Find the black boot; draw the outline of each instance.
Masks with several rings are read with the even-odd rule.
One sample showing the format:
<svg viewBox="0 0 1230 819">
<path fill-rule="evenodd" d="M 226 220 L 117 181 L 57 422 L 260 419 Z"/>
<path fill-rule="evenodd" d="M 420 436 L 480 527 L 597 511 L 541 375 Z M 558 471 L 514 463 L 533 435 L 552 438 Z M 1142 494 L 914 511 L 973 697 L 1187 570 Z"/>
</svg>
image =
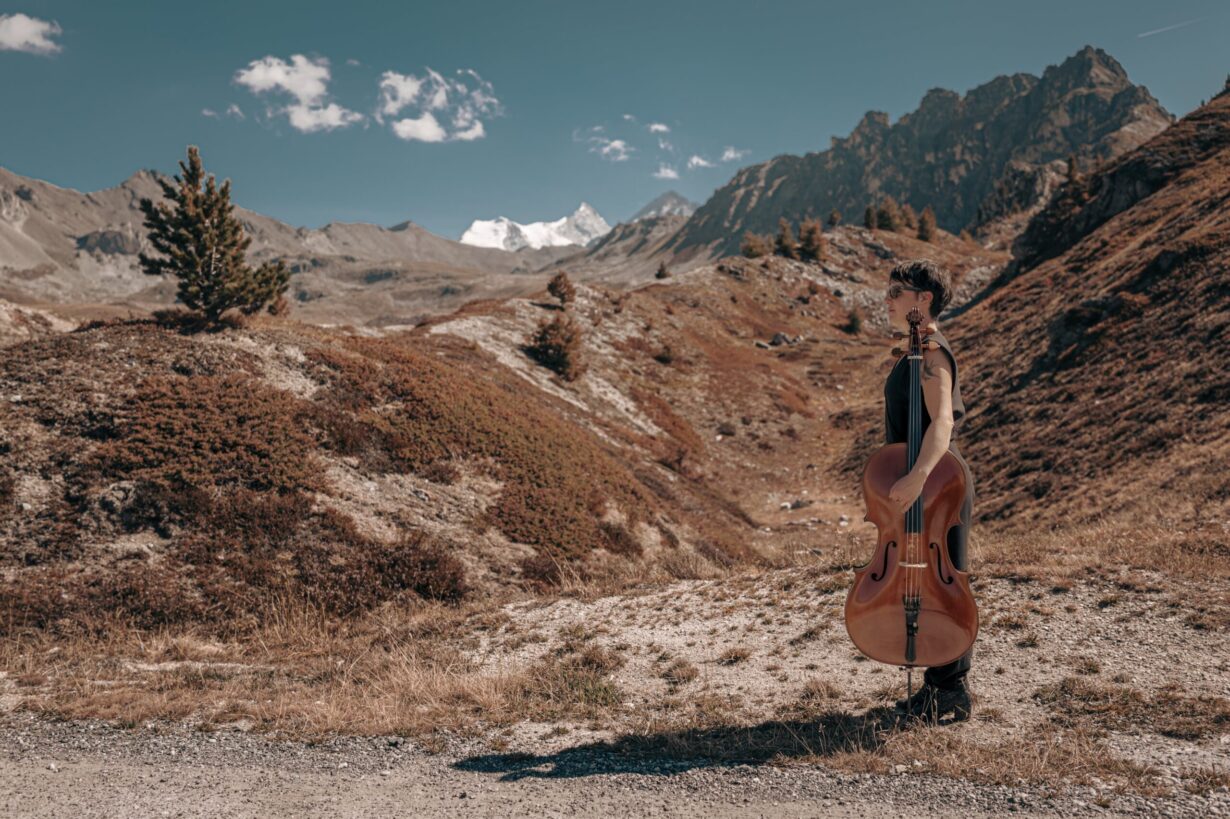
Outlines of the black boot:
<svg viewBox="0 0 1230 819">
<path fill-rule="evenodd" d="M 908 699 L 899 700 L 896 704 L 896 711 L 899 715 L 923 719 L 929 722 L 936 723 L 951 712 L 953 722 L 968 719 L 972 711 L 971 697 L 963 681 L 955 687 L 942 688 L 926 683 Z"/>
</svg>

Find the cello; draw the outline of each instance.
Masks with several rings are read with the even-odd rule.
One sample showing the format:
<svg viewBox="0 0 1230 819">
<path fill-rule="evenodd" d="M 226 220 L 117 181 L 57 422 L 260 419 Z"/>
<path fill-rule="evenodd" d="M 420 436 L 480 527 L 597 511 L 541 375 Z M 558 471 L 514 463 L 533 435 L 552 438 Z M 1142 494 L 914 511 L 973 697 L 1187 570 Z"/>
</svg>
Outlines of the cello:
<svg viewBox="0 0 1230 819">
<path fill-rule="evenodd" d="M 922 313 L 916 307 L 909 312 L 909 400 L 908 441 L 883 445 L 870 456 L 863 473 L 862 484 L 868 519 L 878 527 L 877 545 L 869 562 L 855 569 L 854 581 L 848 593 L 844 610 L 847 632 L 860 652 L 876 661 L 905 667 L 908 673 L 916 666 L 940 666 L 957 659 L 971 647 L 978 632 L 978 615 L 967 573 L 953 566 L 947 550 L 947 530 L 960 523 L 960 512 L 967 488 L 966 469 L 959 457 L 947 449 L 926 479 L 922 491 L 903 516 L 888 495 L 896 481 L 906 475 L 916 463 L 922 440 L 922 399 L 920 373 L 924 347 L 937 350 L 939 344 L 921 336 Z M 895 330 L 894 338 L 905 338 L 905 334 Z M 894 357 L 903 353 L 894 347 Z"/>
</svg>

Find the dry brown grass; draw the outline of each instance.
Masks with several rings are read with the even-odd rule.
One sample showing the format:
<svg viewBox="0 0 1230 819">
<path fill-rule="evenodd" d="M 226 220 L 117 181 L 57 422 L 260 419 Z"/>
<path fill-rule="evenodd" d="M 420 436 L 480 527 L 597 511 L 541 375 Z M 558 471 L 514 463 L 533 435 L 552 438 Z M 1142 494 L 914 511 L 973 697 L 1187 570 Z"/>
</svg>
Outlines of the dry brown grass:
<svg viewBox="0 0 1230 819">
<path fill-rule="evenodd" d="M 971 527 L 971 565 L 975 573 L 1045 584 L 1053 593 L 1062 593 L 1093 573 L 1130 585 L 1127 590 L 1148 593 L 1158 590 L 1133 578 L 1114 575 L 1120 569 L 1137 569 L 1182 578 L 1230 580 L 1230 551 L 1226 551 L 1230 533 L 1216 522 L 1195 523 L 1159 515 L 1155 517 L 1115 517 L 1058 529 L 1021 527 L 977 522 Z M 1114 606 L 1122 598 L 1110 593 L 1099 602 L 1104 607 Z"/>
<path fill-rule="evenodd" d="M 612 545 L 610 533 L 603 531 L 599 512 L 608 502 L 624 512 L 629 531 L 640 521 L 657 521 L 661 502 L 616 460 L 575 427 L 559 419 L 528 394 L 494 387 L 388 339 L 347 339 L 346 349 L 320 348 L 307 352 L 331 387 L 318 405 L 328 436 L 325 444 L 342 454 L 359 456 L 373 468 L 420 472 L 458 453 L 492 464 L 493 476 L 505 485 L 499 497 L 474 528 L 494 526 L 514 541 L 532 544 L 541 551 L 526 569 L 533 579 L 556 583 L 561 576 L 559 565 Z M 617 544 L 632 550 L 626 539 Z"/>
<path fill-rule="evenodd" d="M 720 665 L 733 665 L 741 662 L 749 658 L 751 654 L 750 650 L 742 646 L 736 646 L 724 650 L 715 660 Z"/>
<path fill-rule="evenodd" d="M 456 602 L 469 591 L 463 568 L 447 547 L 420 531 L 409 530 L 392 544 L 359 536 L 351 520 L 328 509 L 314 511 L 304 494 L 273 495 L 239 490 L 193 509 L 195 530 L 171 540 L 160 557 L 138 552 L 88 564 L 34 566 L 0 583 L 0 632 L 10 636 L 27 629 L 47 629 L 54 633 L 102 635 L 118 621 L 128 627 L 149 628 L 188 622 L 209 623 L 217 635 L 236 635 L 251 631 L 271 616 L 270 603 L 282 597 L 299 597 L 337 617 L 359 613 L 407 594 Z"/>
<path fill-rule="evenodd" d="M 662 673 L 662 677 L 666 680 L 669 686 L 673 689 L 695 680 L 699 675 L 699 671 L 694 664 L 682 658 L 676 658 Z"/>
<path fill-rule="evenodd" d="M 6 640 L 0 650 L 0 668 L 23 681 L 21 709 L 67 718 L 101 717 L 134 727 L 149 720 L 188 720 L 205 729 L 244 720 L 254 729 L 287 738 L 318 739 L 337 733 L 423 736 L 442 731 L 474 731 L 528 719 L 591 718 L 609 714 L 624 697 L 608 676 L 624 662 L 616 653 L 573 640 L 526 666 L 507 670 L 481 670 L 461 651 L 466 641 L 503 623 L 497 612 L 474 605 L 455 607 L 429 602 L 383 607 L 365 616 L 340 620 L 318 607 L 287 599 L 270 608 L 268 620 L 244 639 L 222 640 L 200 626 L 135 629 L 115 620 L 100 638 L 68 639 L 41 631 Z"/>
<path fill-rule="evenodd" d="M 1150 693 L 1122 685 L 1102 685 L 1086 679 L 1067 677 L 1057 683 L 1041 687 L 1034 692 L 1034 698 L 1055 711 L 1054 720 L 1065 725 L 1083 725 L 1104 729 L 1143 729 L 1179 739 L 1195 740 L 1225 732 L 1230 724 L 1230 699 L 1214 696 L 1187 696 L 1172 686 Z"/>
</svg>

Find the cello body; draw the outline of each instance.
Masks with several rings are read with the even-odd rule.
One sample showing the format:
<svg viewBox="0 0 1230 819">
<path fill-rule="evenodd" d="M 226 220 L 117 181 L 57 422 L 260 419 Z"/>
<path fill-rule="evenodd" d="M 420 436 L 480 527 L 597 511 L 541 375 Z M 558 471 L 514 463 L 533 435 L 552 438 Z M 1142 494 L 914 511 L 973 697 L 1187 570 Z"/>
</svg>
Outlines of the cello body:
<svg viewBox="0 0 1230 819">
<path fill-rule="evenodd" d="M 961 523 L 960 514 L 969 481 L 967 464 L 950 450 L 946 450 L 927 477 L 921 492 L 904 514 L 889 496 L 894 484 L 910 472 L 917 460 L 923 435 L 920 370 L 924 346 L 937 344 L 924 339 L 919 330 L 923 315 L 915 307 L 907 317 L 910 324 L 910 395 L 908 441 L 883 445 L 871 455 L 863 471 L 862 489 L 868 512 L 864 519 L 873 522 L 878 528 L 876 547 L 869 561 L 857 569 L 845 603 L 845 624 L 849 635 L 860 652 L 877 661 L 905 667 L 946 665 L 962 656 L 972 645 L 978 632 L 978 615 L 967 573 L 955 567 L 948 554 L 947 535 L 950 528 Z"/>
<path fill-rule="evenodd" d="M 846 628 L 856 647 L 871 659 L 900 666 L 939 666 L 959 658 L 974 642 L 979 624 L 968 574 L 952 565 L 947 551 L 947 531 L 958 522 L 966 490 L 965 467 L 954 453 L 947 451 L 926 479 L 921 497 L 925 510 L 920 533 L 907 533 L 906 516 L 898 515 L 887 499 L 893 484 L 908 473 L 906 442 L 884 445 L 871 456 L 864 470 L 862 483 L 870 520 L 879 526 L 877 545 L 869 563 L 855 570 L 855 578 L 845 603 Z M 903 598 L 916 589 L 919 598 L 913 659 L 907 659 L 907 623 Z"/>
</svg>

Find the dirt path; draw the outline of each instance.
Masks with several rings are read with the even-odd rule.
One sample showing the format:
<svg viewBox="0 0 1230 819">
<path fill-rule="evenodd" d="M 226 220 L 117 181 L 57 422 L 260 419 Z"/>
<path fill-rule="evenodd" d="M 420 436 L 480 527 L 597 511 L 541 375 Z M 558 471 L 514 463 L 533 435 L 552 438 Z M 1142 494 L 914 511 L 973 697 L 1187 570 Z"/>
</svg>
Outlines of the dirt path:
<svg viewBox="0 0 1230 819">
<path fill-rule="evenodd" d="M 13 817 L 101 816 L 367 816 L 399 813 L 417 816 L 771 816 L 775 817 L 917 815 L 971 817 L 1017 812 L 1027 815 L 1115 815 L 1080 799 L 1049 800 L 1028 791 L 928 777 L 839 774 L 823 767 L 713 766 L 702 761 L 670 760 L 636 764 L 615 755 L 584 751 L 537 758 L 467 754 L 461 745 L 436 755 L 393 739 L 349 739 L 317 745 L 272 741 L 235 731 L 220 732 L 123 730 L 92 722 L 56 723 L 17 714 L 5 718 L 0 746 L 0 813 Z M 1197 816 L 1230 809 L 1230 799 L 1219 802 L 1183 800 L 1152 805 L 1123 803 L 1123 812 Z"/>
</svg>

